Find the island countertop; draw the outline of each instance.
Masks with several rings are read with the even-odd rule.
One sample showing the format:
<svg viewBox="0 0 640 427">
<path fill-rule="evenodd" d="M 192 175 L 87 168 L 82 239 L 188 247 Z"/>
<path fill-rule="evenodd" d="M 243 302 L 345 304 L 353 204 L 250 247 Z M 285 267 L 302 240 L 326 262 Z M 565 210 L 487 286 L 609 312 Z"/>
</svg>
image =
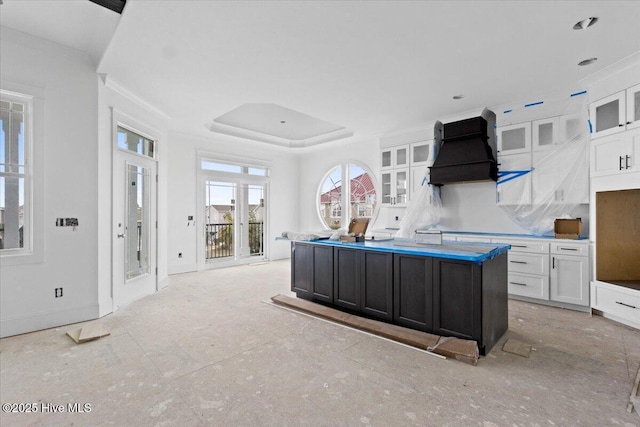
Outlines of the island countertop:
<svg viewBox="0 0 640 427">
<path fill-rule="evenodd" d="M 474 262 L 480 264 L 487 260 L 492 259 L 498 255 L 506 252 L 510 249 L 510 245 L 504 244 L 465 242 L 463 244 L 453 241 L 444 241 L 443 244 L 430 244 L 418 243 L 412 239 L 406 239 L 396 238 L 391 240 L 367 240 L 363 242 L 342 242 L 335 240 L 325 240 L 305 241 L 304 243 L 361 249 L 389 252 L 410 255 L 426 256 L 461 260 Z"/>
</svg>

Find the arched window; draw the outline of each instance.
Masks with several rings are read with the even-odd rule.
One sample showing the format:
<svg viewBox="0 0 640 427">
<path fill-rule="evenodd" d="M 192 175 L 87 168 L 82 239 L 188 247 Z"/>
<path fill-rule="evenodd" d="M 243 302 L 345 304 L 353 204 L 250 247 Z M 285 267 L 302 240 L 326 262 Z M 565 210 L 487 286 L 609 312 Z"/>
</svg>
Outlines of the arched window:
<svg viewBox="0 0 640 427">
<path fill-rule="evenodd" d="M 377 212 L 378 202 L 375 182 L 373 174 L 364 166 L 354 163 L 344 163 L 333 168 L 324 176 L 320 184 L 317 197 L 319 215 L 324 225 L 333 229 L 346 228 L 349 221 L 354 218 L 374 218 Z M 342 209 L 342 206 L 348 206 L 348 209 Z"/>
</svg>

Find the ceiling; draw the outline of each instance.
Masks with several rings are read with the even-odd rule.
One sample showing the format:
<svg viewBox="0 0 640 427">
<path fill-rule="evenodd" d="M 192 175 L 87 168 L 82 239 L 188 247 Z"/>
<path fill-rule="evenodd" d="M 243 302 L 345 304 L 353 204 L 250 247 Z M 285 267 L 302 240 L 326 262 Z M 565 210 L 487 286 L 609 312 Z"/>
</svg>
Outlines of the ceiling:
<svg viewBox="0 0 640 427">
<path fill-rule="evenodd" d="M 640 1 L 262 1 L 128 0 L 121 16 L 88 1 L 38 0 L 27 1 L 5 0 L 0 9 L 1 24 L 81 50 L 96 59 L 97 69 L 168 115 L 173 130 L 209 136 L 215 131 L 291 147 L 306 146 L 326 141 L 308 133 L 315 126 L 326 134 L 323 122 L 335 127 L 335 138 L 368 137 L 421 126 L 448 115 L 521 101 L 537 101 L 541 96 L 582 89 L 578 81 L 640 50 Z M 571 29 L 577 21 L 593 16 L 600 18 L 594 26 L 578 31 Z M 597 56 L 597 63 L 579 68 L 578 61 Z M 256 105 L 262 105 L 263 111 L 256 116 Z M 451 97 L 464 94 L 459 101 Z"/>
</svg>

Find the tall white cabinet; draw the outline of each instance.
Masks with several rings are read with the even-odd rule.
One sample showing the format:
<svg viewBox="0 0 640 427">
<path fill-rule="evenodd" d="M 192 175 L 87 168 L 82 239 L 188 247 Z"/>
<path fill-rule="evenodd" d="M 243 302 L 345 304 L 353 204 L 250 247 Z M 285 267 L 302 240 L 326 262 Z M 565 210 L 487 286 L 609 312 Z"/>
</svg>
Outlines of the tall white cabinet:
<svg viewBox="0 0 640 427">
<path fill-rule="evenodd" d="M 380 159 L 381 204 L 384 206 L 405 207 L 420 189 L 428 179 L 428 167 L 433 164 L 436 152 L 433 139 L 429 139 L 405 144 L 381 148 Z"/>
</svg>

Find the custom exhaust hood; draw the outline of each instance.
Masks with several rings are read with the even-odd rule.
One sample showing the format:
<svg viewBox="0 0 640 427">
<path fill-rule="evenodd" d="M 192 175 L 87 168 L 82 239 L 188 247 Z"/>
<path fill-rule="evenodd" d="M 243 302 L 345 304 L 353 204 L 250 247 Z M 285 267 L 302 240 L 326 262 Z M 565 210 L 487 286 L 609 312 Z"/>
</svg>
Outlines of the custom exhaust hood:
<svg viewBox="0 0 640 427">
<path fill-rule="evenodd" d="M 430 168 L 430 185 L 440 185 L 478 181 L 497 181 L 497 164 L 494 156 L 495 138 L 495 114 L 485 109 L 481 116 L 444 124 L 442 137 L 437 156 L 434 163 Z"/>
</svg>

